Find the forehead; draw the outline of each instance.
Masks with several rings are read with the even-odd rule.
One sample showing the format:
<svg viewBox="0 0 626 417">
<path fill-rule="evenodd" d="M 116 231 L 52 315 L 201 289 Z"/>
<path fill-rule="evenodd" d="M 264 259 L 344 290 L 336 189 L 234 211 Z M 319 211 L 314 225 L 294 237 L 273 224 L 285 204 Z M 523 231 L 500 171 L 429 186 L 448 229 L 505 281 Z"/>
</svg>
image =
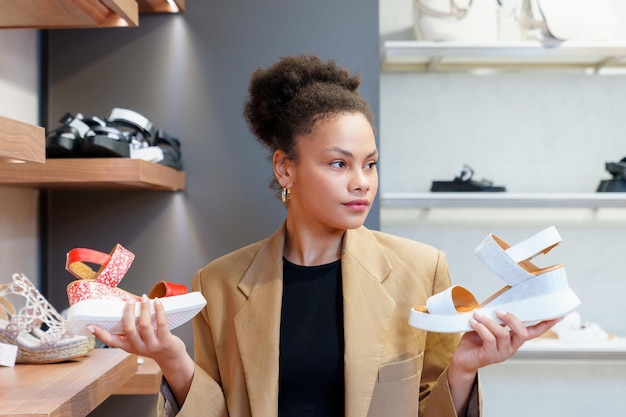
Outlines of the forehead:
<svg viewBox="0 0 626 417">
<path fill-rule="evenodd" d="M 323 148 L 332 147 L 337 147 L 349 149 L 362 147 L 367 148 L 369 152 L 376 147 L 374 131 L 370 123 L 366 117 L 360 113 L 343 113 L 325 117 L 317 122 L 310 133 L 301 136 L 300 146 L 308 148 L 315 147 Z"/>
</svg>

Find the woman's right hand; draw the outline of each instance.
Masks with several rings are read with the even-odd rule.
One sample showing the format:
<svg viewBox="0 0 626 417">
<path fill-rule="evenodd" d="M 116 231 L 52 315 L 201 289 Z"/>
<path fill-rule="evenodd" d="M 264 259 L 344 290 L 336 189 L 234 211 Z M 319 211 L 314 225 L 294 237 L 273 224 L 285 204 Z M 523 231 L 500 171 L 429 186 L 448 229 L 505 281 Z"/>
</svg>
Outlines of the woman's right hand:
<svg viewBox="0 0 626 417">
<path fill-rule="evenodd" d="M 187 352 L 184 342 L 178 337 L 172 334 L 169 329 L 164 308 L 159 299 L 154 299 L 154 305 L 156 324 L 156 328 L 153 327 L 150 306 L 150 301 L 147 296 L 143 294 L 141 302 L 139 320 L 135 319 L 135 302 L 130 302 L 125 306 L 122 321 L 124 334 L 113 334 L 95 325 L 89 325 L 87 329 L 105 344 L 113 348 L 119 348 L 130 353 L 153 359 L 160 367 L 166 380 L 180 407 L 182 405 L 191 385 L 195 367 L 193 360 Z"/>
</svg>

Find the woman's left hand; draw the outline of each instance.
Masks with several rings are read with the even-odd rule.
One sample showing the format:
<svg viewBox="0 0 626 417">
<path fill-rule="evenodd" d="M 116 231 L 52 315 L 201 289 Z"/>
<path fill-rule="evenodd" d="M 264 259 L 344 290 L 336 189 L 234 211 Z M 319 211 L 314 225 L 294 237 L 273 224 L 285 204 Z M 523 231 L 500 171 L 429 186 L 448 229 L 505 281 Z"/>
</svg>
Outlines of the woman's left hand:
<svg viewBox="0 0 626 417">
<path fill-rule="evenodd" d="M 480 368 L 492 364 L 504 361 L 516 353 L 523 343 L 540 335 L 548 330 L 561 319 L 543 321 L 531 326 L 527 327 L 514 315 L 504 312 L 497 312 L 496 317 L 504 323 L 500 325 L 487 317 L 476 314 L 470 324 L 474 332 L 468 332 L 464 334 L 452 358 L 452 364 L 465 372 L 474 373 Z"/>
<path fill-rule="evenodd" d="M 540 335 L 548 330 L 562 319 L 546 320 L 531 326 L 527 327 L 514 315 L 500 311 L 495 316 L 504 323 L 499 324 L 489 318 L 475 313 L 470 325 L 474 331 L 465 333 L 462 337 L 458 346 L 452 357 L 448 371 L 448 380 L 454 405 L 458 415 L 465 415 L 467 408 L 470 394 L 475 381 L 478 369 L 488 365 L 504 361 L 516 353 L 523 343 Z"/>
<path fill-rule="evenodd" d="M 562 319 L 546 320 L 532 326 L 526 327 L 515 315 L 504 312 L 497 312 L 496 315 L 503 324 L 499 324 L 485 316 L 474 314 L 474 318 L 470 321 L 470 325 L 474 331 L 465 333 L 461 339 L 451 362 L 461 370 L 474 374 L 479 368 L 506 360 L 515 354 L 520 347 L 528 340 L 532 339 L 544 333 Z"/>
</svg>

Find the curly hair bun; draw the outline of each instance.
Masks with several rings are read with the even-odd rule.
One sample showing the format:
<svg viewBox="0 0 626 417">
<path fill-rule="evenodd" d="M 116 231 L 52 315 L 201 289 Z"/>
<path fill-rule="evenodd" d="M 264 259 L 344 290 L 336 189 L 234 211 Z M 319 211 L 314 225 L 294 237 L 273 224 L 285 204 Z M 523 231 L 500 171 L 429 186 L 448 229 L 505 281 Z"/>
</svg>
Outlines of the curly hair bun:
<svg viewBox="0 0 626 417">
<path fill-rule="evenodd" d="M 314 55 L 282 56 L 277 62 L 266 68 L 258 68 L 253 72 L 249 88 L 249 97 L 245 104 L 244 115 L 252 132 L 260 142 L 272 150 L 281 149 L 288 153 L 293 149 L 293 136 L 310 132 L 316 122 L 324 117 L 345 112 L 361 112 L 371 121 L 372 117 L 369 105 L 357 92 L 360 82 L 360 76 L 340 67 L 332 60 L 325 61 Z"/>
</svg>

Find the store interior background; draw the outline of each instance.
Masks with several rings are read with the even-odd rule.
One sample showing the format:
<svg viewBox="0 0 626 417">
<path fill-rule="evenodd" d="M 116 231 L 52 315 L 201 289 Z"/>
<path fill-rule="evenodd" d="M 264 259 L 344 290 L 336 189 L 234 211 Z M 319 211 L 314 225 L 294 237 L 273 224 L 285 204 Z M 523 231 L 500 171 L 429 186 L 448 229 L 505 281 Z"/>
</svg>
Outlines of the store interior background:
<svg viewBox="0 0 626 417">
<path fill-rule="evenodd" d="M 389 192 L 427 192 L 431 180 L 451 180 L 464 162 L 474 167 L 476 178 L 488 178 L 512 192 L 593 192 L 601 179 L 609 178 L 603 163 L 626 156 L 626 74 L 590 75 L 574 72 L 513 72 L 484 75 L 461 73 L 381 73 L 379 41 L 387 39 L 412 39 L 412 0 L 310 2 L 275 0 L 258 3 L 188 0 L 186 14 L 141 16 L 139 28 L 51 30 L 42 39 L 36 30 L 0 30 L 0 115 L 54 128 L 65 112 L 103 116 L 112 106 L 127 107 L 143 113 L 161 128 L 181 139 L 187 182 L 185 192 L 47 191 L 0 188 L 0 282 L 8 281 L 13 272 L 23 272 L 39 285 L 59 310 L 66 307 L 65 287 L 72 277 L 64 271 L 65 252 L 76 246 L 108 251 L 119 242 L 138 255 L 122 284 L 129 292 L 144 293 L 160 278 L 190 284 L 195 271 L 217 256 L 267 236 L 280 224 L 285 211 L 267 188 L 271 173 L 262 148 L 253 141 L 240 114 L 250 74 L 255 67 L 271 64 L 279 55 L 308 52 L 337 60 L 363 75 L 362 93 L 370 100 L 378 116 L 381 180 L 379 196 Z M 626 336 L 626 324 L 618 311 L 626 286 L 626 270 L 623 259 L 626 213 L 623 209 L 391 209 L 375 205 L 367 226 L 433 244 L 447 252 L 453 281 L 469 288 L 482 300 L 502 286 L 476 259 L 472 249 L 491 231 L 512 244 L 552 224 L 557 226 L 565 242 L 538 263 L 561 263 L 566 266 L 570 283 L 582 299 L 581 316 L 613 333 Z M 514 360 L 482 370 L 486 417 L 616 415 L 625 408 L 626 368 L 623 360 L 589 359 Z M 154 415 L 153 396 L 110 397 L 93 415 Z M 176 332 L 191 345 L 191 327 L 185 324 Z M 626 22 L 626 5 L 612 1 L 622 22 Z M 38 40 L 47 42 L 47 57 L 38 58 Z M 44 71 L 44 98 L 39 91 L 40 71 Z"/>
</svg>

